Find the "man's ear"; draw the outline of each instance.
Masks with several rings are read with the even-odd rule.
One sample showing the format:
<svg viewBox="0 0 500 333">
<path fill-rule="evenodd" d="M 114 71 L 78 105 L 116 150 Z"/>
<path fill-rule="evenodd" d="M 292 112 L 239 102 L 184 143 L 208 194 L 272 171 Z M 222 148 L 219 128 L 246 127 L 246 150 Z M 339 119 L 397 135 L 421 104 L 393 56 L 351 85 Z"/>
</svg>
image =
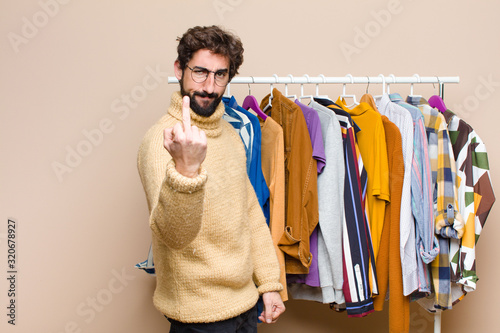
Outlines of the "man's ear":
<svg viewBox="0 0 500 333">
<path fill-rule="evenodd" d="M 182 77 L 183 70 L 180 65 L 180 61 L 178 60 L 177 59 L 174 63 L 174 69 L 176 78 L 180 81 Z"/>
</svg>

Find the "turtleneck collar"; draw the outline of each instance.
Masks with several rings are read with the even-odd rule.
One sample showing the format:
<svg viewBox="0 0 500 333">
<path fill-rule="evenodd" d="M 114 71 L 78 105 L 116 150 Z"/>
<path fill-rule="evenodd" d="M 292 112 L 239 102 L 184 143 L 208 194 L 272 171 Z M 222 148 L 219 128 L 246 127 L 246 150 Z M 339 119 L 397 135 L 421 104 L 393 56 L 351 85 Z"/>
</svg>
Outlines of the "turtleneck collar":
<svg viewBox="0 0 500 333">
<path fill-rule="evenodd" d="M 221 101 L 212 115 L 208 117 L 204 117 L 197 114 L 190 108 L 191 119 L 191 123 L 204 131 L 207 137 L 215 137 L 219 136 L 222 132 L 221 120 L 224 113 L 225 109 L 223 102 Z M 172 116 L 182 122 L 182 97 L 179 91 L 177 91 L 172 94 L 171 103 L 168 109 L 168 113 Z"/>
</svg>

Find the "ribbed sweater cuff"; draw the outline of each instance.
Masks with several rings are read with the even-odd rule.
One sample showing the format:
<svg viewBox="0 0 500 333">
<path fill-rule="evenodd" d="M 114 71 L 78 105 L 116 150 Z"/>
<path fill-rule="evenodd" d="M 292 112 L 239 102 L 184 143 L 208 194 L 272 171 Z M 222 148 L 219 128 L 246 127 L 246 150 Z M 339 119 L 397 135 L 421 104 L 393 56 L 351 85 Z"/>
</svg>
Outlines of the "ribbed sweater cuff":
<svg viewBox="0 0 500 333">
<path fill-rule="evenodd" d="M 259 294 L 263 294 L 269 292 L 278 292 L 282 290 L 283 290 L 283 288 L 282 284 L 278 282 L 278 283 L 269 282 L 259 286 L 258 289 Z"/>
<path fill-rule="evenodd" d="M 175 167 L 175 162 L 172 160 L 170 160 L 167 165 L 166 176 L 166 183 L 173 189 L 179 192 L 184 193 L 191 193 L 195 192 L 199 190 L 203 187 L 207 180 L 207 173 L 206 169 L 201 166 L 199 172 L 198 176 L 192 178 L 184 176 L 177 171 Z"/>
</svg>

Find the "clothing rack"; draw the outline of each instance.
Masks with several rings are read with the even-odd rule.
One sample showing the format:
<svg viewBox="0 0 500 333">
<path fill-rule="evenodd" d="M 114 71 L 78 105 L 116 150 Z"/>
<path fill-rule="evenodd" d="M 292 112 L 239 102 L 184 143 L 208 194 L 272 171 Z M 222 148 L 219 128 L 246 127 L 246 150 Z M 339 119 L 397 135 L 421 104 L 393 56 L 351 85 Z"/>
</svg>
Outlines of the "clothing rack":
<svg viewBox="0 0 500 333">
<path fill-rule="evenodd" d="M 274 84 L 316 84 L 316 91 L 318 96 L 318 84 L 382 84 L 384 94 L 387 90 L 385 89 L 391 84 L 411 84 L 413 88 L 413 84 L 439 84 L 439 96 L 444 100 L 444 85 L 450 83 L 459 83 L 459 76 L 446 76 L 448 77 L 432 76 L 422 77 L 417 74 L 409 77 L 397 77 L 392 74 L 385 76 L 383 74 L 373 77 L 368 76 L 356 77 L 349 74 L 343 77 L 327 77 L 322 74 L 315 77 L 306 75 L 296 77 L 290 74 L 285 77 L 279 77 L 276 73 L 272 76 L 268 77 L 255 77 L 251 76 L 243 77 L 235 77 L 231 80 L 226 89 L 226 95 L 230 95 L 230 88 L 231 84 L 268 84 L 272 86 Z M 441 311 L 438 310 L 434 315 L 434 333 L 441 333 Z M 168 83 L 178 83 L 177 77 L 168 77 Z"/>
<path fill-rule="evenodd" d="M 459 83 L 459 76 L 446 77 L 434 76 L 422 77 L 417 74 L 409 77 L 397 77 L 392 74 L 385 76 L 382 74 L 372 77 L 369 76 L 355 77 L 349 74 L 343 77 L 327 77 L 322 74 L 315 77 L 306 74 L 302 76 L 294 76 L 290 74 L 285 77 L 279 77 L 276 73 L 272 76 L 268 77 L 255 77 L 251 76 L 243 77 L 235 77 L 231 80 L 226 89 L 226 95 L 230 95 L 230 88 L 231 84 L 267 84 L 271 85 L 276 84 L 327 84 L 382 84 L 384 93 L 387 85 L 394 84 L 433 84 L 437 83 L 439 86 L 439 97 L 444 98 L 444 84 L 453 83 Z M 168 83 L 178 83 L 177 77 L 168 77 Z"/>
</svg>

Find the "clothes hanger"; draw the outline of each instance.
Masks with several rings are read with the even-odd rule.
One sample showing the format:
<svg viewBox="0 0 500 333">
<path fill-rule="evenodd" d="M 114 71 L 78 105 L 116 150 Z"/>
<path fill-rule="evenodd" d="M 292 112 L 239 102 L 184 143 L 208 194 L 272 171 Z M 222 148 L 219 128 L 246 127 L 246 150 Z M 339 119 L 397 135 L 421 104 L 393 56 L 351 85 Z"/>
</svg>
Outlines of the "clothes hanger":
<svg viewBox="0 0 500 333">
<path fill-rule="evenodd" d="M 414 93 L 413 87 L 414 89 L 414 83 L 411 83 L 410 90 L 409 98 L 410 97 L 423 97 L 420 95 L 416 95 L 412 94 Z M 417 79 L 417 83 L 421 83 L 421 80 L 419 75 L 418 74 L 414 74 L 413 77 L 415 77 Z"/>
<path fill-rule="evenodd" d="M 288 95 L 288 84 L 285 84 L 285 97 L 289 98 L 296 101 L 297 97 L 296 95 Z M 293 85 L 294 81 L 294 77 L 291 74 L 287 75 L 291 78 L 291 82 Z"/>
<path fill-rule="evenodd" d="M 428 102 L 431 107 L 436 108 L 441 112 L 445 112 L 447 109 L 447 108 L 442 98 L 438 95 L 434 95 L 429 98 Z M 442 84 L 439 79 L 439 77 L 436 77 L 438 81 L 439 85 L 439 93 L 441 93 L 441 88 Z"/>
<path fill-rule="evenodd" d="M 328 95 L 320 95 L 319 92 L 319 84 L 316 84 L 316 92 L 315 97 L 327 99 L 329 99 Z M 326 79 L 324 75 L 322 74 L 321 74 L 317 76 L 322 77 L 323 80 L 323 84 L 326 84 Z"/>
<path fill-rule="evenodd" d="M 378 77 L 381 77 L 382 81 L 382 95 L 377 95 L 372 97 L 376 100 L 377 100 L 381 98 L 382 98 L 382 96 L 386 94 L 386 87 L 385 76 L 383 74 L 379 74 Z"/>
<path fill-rule="evenodd" d="M 268 104 L 266 105 L 262 111 L 265 112 L 270 108 L 272 107 L 273 91 L 273 83 L 271 83 L 270 86 L 271 91 L 270 96 L 268 100 Z M 275 81 L 277 84 L 278 80 L 278 76 L 277 74 L 273 74 L 274 79 L 275 77 Z"/>
<path fill-rule="evenodd" d="M 304 95 L 303 88 L 303 84 L 301 84 L 301 93 L 299 98 L 298 96 L 298 100 L 301 101 L 303 99 L 309 98 L 312 102 L 313 98 L 313 96 L 311 95 Z M 307 83 L 310 83 L 310 80 L 308 75 L 306 74 L 303 76 L 306 77 L 307 81 Z"/>
<path fill-rule="evenodd" d="M 351 107 L 359 105 L 358 101 L 356 100 L 356 96 L 353 94 L 346 94 L 345 90 L 346 86 L 346 83 L 344 83 L 343 86 L 343 92 L 341 96 L 339 97 L 343 100 L 346 98 L 352 98 L 353 100 L 353 104 L 349 105 L 346 105 L 346 107 L 351 108 Z M 352 85 L 354 82 L 353 77 L 351 74 L 347 74 L 346 77 L 350 77 Z M 345 100 L 344 103 L 345 105 Z"/>
<path fill-rule="evenodd" d="M 342 108 L 331 100 L 330 99 L 328 95 L 320 95 L 319 92 L 319 83 L 317 83 L 316 86 L 316 91 L 315 95 L 309 104 L 310 105 L 313 101 L 316 102 L 319 100 L 324 99 L 322 100 L 327 100 L 337 107 L 341 109 Z M 323 84 L 326 84 L 326 79 L 324 75 L 322 74 L 317 75 L 323 79 Z"/>
<path fill-rule="evenodd" d="M 266 120 L 267 116 L 260 108 L 258 103 L 255 97 L 251 94 L 250 85 L 249 83 L 248 88 L 249 86 L 249 92 L 248 96 L 244 99 L 242 106 L 243 108 L 247 110 L 252 109 L 262 120 Z M 254 83 L 254 80 L 252 76 L 252 83 Z"/>
<path fill-rule="evenodd" d="M 390 84 L 391 84 L 390 82 L 387 82 L 386 87 L 387 94 L 391 95 L 390 94 Z M 391 80 L 394 82 L 391 83 L 394 83 L 395 83 L 395 76 L 394 74 L 390 74 L 389 77 L 393 79 Z"/>
<path fill-rule="evenodd" d="M 367 76 L 367 84 L 365 93 L 362 97 L 360 101 L 363 102 L 367 103 L 373 106 L 376 106 L 376 103 L 373 96 L 369 93 L 370 78 L 371 77 Z"/>
<path fill-rule="evenodd" d="M 304 95 L 303 90 L 303 84 L 301 84 L 301 94 L 299 98 L 298 97 L 299 101 L 307 98 L 311 100 L 309 101 L 313 101 L 315 97 L 320 98 L 328 98 L 328 96 L 321 96 L 319 93 L 319 83 L 317 83 L 316 86 L 316 92 L 314 96 L 312 95 Z M 308 85 L 310 82 L 311 84 L 309 76 L 306 74 L 303 76 L 306 77 Z M 326 79 L 324 75 L 320 74 L 319 76 L 323 78 L 323 83 L 326 83 Z"/>
</svg>

